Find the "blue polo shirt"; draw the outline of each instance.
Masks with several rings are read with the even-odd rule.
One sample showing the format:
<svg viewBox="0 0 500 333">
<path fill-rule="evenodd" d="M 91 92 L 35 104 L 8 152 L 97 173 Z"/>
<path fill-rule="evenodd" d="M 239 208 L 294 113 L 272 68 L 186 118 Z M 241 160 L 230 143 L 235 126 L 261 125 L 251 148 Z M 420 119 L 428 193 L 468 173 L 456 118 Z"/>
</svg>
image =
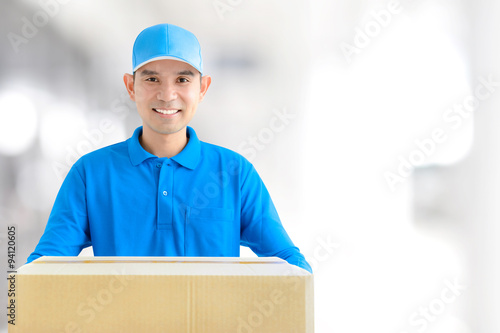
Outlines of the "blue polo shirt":
<svg viewBox="0 0 500 333">
<path fill-rule="evenodd" d="M 230 150 L 200 141 L 192 128 L 187 127 L 188 143 L 179 154 L 171 158 L 159 158 L 143 149 L 139 141 L 142 131 L 140 126 L 129 140 L 94 151 L 80 158 L 73 166 L 66 177 L 57 196 L 45 230 L 35 250 L 28 258 L 28 263 L 42 255 L 61 256 L 77 256 L 82 249 L 92 245 L 95 256 L 224 256 L 239 257 L 241 245 L 249 247 L 259 256 L 276 256 L 311 272 L 311 268 L 284 229 L 268 192 L 253 165 L 240 155 Z"/>
</svg>

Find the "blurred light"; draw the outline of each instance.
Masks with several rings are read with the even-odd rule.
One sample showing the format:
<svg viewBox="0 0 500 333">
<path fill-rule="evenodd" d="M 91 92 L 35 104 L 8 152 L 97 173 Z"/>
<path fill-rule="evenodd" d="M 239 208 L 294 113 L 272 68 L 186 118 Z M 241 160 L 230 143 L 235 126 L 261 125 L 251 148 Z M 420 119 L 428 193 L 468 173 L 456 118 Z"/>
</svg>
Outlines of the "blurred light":
<svg viewBox="0 0 500 333">
<path fill-rule="evenodd" d="M 78 139 L 82 136 L 82 132 L 86 127 L 86 120 L 81 111 L 69 104 L 58 104 L 49 108 L 44 116 L 41 120 L 40 129 L 40 143 L 42 151 L 45 156 L 54 160 L 60 160 L 63 156 L 76 147 Z"/>
<path fill-rule="evenodd" d="M 25 163 L 20 169 L 17 175 L 16 188 L 17 195 L 22 203 L 27 207 L 34 210 L 45 211 L 50 209 L 54 201 L 60 185 L 49 163 L 45 161 L 36 160 L 30 163 Z"/>
<path fill-rule="evenodd" d="M 87 127 L 83 133 L 80 133 L 81 139 L 85 140 L 91 144 L 91 149 L 94 150 L 126 140 L 132 135 L 132 133 L 128 133 L 125 127 L 125 119 L 130 116 L 131 112 L 127 114 L 117 114 L 104 109 L 97 109 L 96 111 L 88 115 Z"/>
<path fill-rule="evenodd" d="M 424 164 L 450 165 L 457 162 L 468 154 L 473 141 L 473 116 L 466 119 L 456 128 L 452 128 L 449 122 L 445 121 L 445 113 L 457 104 L 463 104 L 465 97 L 472 95 L 473 87 L 470 81 L 466 55 L 453 42 L 454 35 L 447 32 L 447 27 L 441 17 L 436 15 L 436 9 L 433 4 L 427 4 L 417 10 L 412 17 L 400 16 L 397 29 L 389 30 L 375 40 L 372 48 L 366 51 L 371 55 L 356 68 L 356 73 L 366 81 L 363 108 L 371 108 L 373 101 L 383 102 L 381 89 L 369 90 L 370 85 L 374 87 L 378 84 L 384 89 L 391 100 L 386 102 L 384 106 L 390 108 L 386 111 L 387 117 L 391 113 L 398 121 L 387 122 L 387 130 L 393 131 L 393 137 L 398 136 L 401 146 L 397 146 L 398 152 L 406 157 L 415 150 L 420 150 L 415 141 L 430 141 L 432 130 L 440 129 L 445 133 L 446 141 L 435 145 L 433 151 L 426 158 Z M 452 28 L 458 29 L 459 21 Z M 406 113 L 404 118 L 399 115 Z M 393 129 L 396 125 L 400 129 Z"/>
<path fill-rule="evenodd" d="M 35 138 L 37 130 L 37 121 L 38 119 L 35 107 L 29 97 L 21 93 L 14 91 L 5 91 L 0 96 L 0 154 L 11 155 L 17 155 L 26 151 L 32 144 Z"/>
</svg>

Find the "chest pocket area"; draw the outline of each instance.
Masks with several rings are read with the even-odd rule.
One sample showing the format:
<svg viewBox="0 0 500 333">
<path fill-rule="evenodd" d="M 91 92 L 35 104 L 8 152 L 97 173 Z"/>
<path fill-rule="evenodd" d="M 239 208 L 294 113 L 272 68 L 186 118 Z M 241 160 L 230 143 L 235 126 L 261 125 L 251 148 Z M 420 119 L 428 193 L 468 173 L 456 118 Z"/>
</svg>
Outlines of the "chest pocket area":
<svg viewBox="0 0 500 333">
<path fill-rule="evenodd" d="M 234 220 L 234 212 L 232 209 L 218 208 L 196 208 L 188 206 L 186 212 L 186 229 L 185 252 L 187 256 L 239 256 L 234 252 L 235 248 L 239 250 L 239 225 Z"/>
</svg>

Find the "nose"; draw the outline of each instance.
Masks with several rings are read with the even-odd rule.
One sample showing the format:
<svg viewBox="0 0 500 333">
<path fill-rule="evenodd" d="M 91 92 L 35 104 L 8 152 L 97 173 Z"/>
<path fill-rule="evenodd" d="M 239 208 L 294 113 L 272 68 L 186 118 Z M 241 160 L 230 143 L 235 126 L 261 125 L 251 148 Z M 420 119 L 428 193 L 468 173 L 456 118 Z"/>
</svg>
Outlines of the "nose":
<svg viewBox="0 0 500 333">
<path fill-rule="evenodd" d="M 159 87 L 159 89 L 157 95 L 158 100 L 161 100 L 166 102 L 177 99 L 177 93 L 176 89 L 174 85 L 166 82 L 163 82 Z"/>
</svg>

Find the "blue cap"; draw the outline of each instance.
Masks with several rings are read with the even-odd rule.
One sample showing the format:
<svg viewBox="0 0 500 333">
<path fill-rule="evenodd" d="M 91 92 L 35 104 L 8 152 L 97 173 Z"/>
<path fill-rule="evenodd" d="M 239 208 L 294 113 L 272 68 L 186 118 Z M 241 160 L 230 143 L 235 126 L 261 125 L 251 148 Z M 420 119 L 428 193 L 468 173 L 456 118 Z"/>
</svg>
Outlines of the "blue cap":
<svg viewBox="0 0 500 333">
<path fill-rule="evenodd" d="M 160 24 L 145 29 L 137 36 L 133 48 L 133 73 L 140 67 L 152 61 L 166 59 L 172 59 L 182 61 L 189 64 L 202 73 L 202 61 L 200 44 L 194 34 L 180 27 L 170 24 Z"/>
</svg>

